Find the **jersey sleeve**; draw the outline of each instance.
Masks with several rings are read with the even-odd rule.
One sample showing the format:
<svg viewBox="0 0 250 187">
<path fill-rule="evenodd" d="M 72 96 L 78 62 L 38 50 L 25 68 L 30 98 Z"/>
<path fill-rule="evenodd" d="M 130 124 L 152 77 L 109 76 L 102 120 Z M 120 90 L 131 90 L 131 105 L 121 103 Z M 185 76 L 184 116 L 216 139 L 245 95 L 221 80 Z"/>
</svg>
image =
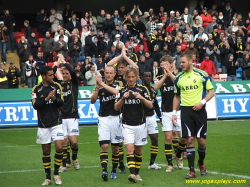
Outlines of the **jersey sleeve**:
<svg viewBox="0 0 250 187">
<path fill-rule="evenodd" d="M 37 84 L 32 90 L 31 96 L 33 108 L 36 110 L 43 108 L 46 104 L 45 97 L 39 97 L 38 93 L 38 89 Z"/>
<path fill-rule="evenodd" d="M 142 95 L 142 96 L 148 100 L 150 100 L 151 102 L 152 98 L 151 95 L 147 87 L 143 87 L 144 89 Z"/>
<path fill-rule="evenodd" d="M 123 88 L 120 88 L 117 94 L 116 95 L 115 103 L 116 103 L 122 98 L 124 93 L 122 92 Z"/>
<path fill-rule="evenodd" d="M 206 73 L 204 73 L 203 76 L 203 83 L 204 89 L 208 90 L 213 89 L 213 86 L 210 80 L 210 78 L 208 74 Z"/>
<path fill-rule="evenodd" d="M 174 81 L 174 93 L 178 95 L 180 95 L 181 90 L 180 92 L 180 86 L 179 88 L 178 83 L 179 77 L 176 77 Z"/>
<path fill-rule="evenodd" d="M 60 84 L 55 82 L 55 83 L 57 86 L 56 94 L 56 98 L 54 102 L 55 102 L 57 106 L 62 106 L 64 101 L 63 94 L 63 90 Z"/>
</svg>

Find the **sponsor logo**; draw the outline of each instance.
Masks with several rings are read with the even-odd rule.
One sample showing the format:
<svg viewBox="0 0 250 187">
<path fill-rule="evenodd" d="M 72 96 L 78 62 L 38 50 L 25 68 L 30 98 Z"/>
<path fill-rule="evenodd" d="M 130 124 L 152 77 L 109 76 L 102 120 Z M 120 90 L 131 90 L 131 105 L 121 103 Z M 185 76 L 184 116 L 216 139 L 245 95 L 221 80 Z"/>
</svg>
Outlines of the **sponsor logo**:
<svg viewBox="0 0 250 187">
<path fill-rule="evenodd" d="M 62 133 L 57 133 L 57 136 L 64 136 L 64 134 Z"/>
<path fill-rule="evenodd" d="M 116 98 L 120 98 L 120 93 L 116 93 Z"/>
<path fill-rule="evenodd" d="M 196 79 L 194 79 L 193 82 L 196 83 Z"/>
<path fill-rule="evenodd" d="M 155 130 L 158 130 L 158 127 L 155 127 Z"/>
<path fill-rule="evenodd" d="M 125 99 L 125 104 L 140 104 L 141 102 L 141 100 L 139 99 Z"/>
<path fill-rule="evenodd" d="M 181 90 L 187 91 L 185 90 L 191 90 L 198 89 L 198 85 L 193 85 L 195 86 L 191 85 L 189 86 L 183 86 L 182 85 Z"/>
<path fill-rule="evenodd" d="M 147 93 L 144 93 L 144 96 L 147 98 L 149 98 Z"/>
<path fill-rule="evenodd" d="M 148 139 L 146 138 L 144 138 L 143 137 L 142 142 L 144 142 Z"/>
<path fill-rule="evenodd" d="M 113 96 L 103 97 L 102 102 L 105 102 L 116 99 L 116 95 L 111 95 Z"/>
<path fill-rule="evenodd" d="M 31 96 L 32 99 L 38 98 L 37 97 L 36 93 L 32 93 Z"/>
<path fill-rule="evenodd" d="M 61 93 L 60 89 L 57 89 L 57 94 L 61 94 Z"/>
<path fill-rule="evenodd" d="M 76 133 L 80 131 L 77 129 L 72 129 L 71 133 L 72 131 L 72 133 Z"/>
<path fill-rule="evenodd" d="M 66 91 L 68 92 L 63 92 L 63 96 L 65 97 L 71 94 L 71 90 Z"/>
<path fill-rule="evenodd" d="M 122 138 L 122 136 L 116 136 L 115 139 L 117 140 L 121 140 Z"/>
<path fill-rule="evenodd" d="M 174 90 L 174 86 L 171 86 L 167 87 L 163 87 L 163 92 L 173 91 Z"/>
</svg>

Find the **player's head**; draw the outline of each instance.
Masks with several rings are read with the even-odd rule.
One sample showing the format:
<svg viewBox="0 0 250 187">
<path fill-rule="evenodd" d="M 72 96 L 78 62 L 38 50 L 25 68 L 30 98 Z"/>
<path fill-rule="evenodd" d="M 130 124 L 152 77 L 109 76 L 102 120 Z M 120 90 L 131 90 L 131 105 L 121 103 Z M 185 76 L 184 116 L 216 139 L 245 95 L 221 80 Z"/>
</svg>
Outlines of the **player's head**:
<svg viewBox="0 0 250 187">
<path fill-rule="evenodd" d="M 120 75 L 124 75 L 125 69 L 126 68 L 128 64 L 126 60 L 122 59 L 120 60 L 119 60 L 117 65 L 118 67 L 118 74 Z"/>
<path fill-rule="evenodd" d="M 146 85 L 150 85 L 150 84 L 152 80 L 152 75 L 150 71 L 145 71 L 143 74 L 143 75 L 142 79 L 144 84 Z"/>
<path fill-rule="evenodd" d="M 137 68 L 132 65 L 128 65 L 125 70 L 125 71 L 124 75 L 126 80 L 129 87 L 134 87 L 135 84 L 139 77 L 139 73 L 137 69 Z"/>
<path fill-rule="evenodd" d="M 43 81 L 43 83 L 47 85 L 53 83 L 54 75 L 54 73 L 52 67 L 48 66 L 43 66 L 41 69 L 40 73 L 42 77 Z"/>
<path fill-rule="evenodd" d="M 62 66 L 62 67 L 61 71 L 62 69 L 63 82 L 67 82 L 71 79 L 71 75 L 68 69 L 64 66 Z"/>
<path fill-rule="evenodd" d="M 172 68 L 173 58 L 171 56 L 167 55 L 164 56 L 160 59 L 161 63 L 161 65 L 160 63 L 161 68 L 167 70 L 165 69 L 171 70 Z"/>
<path fill-rule="evenodd" d="M 113 66 L 106 66 L 104 74 L 105 74 L 105 78 L 108 84 L 109 83 L 113 81 L 116 74 L 115 69 Z"/>
<path fill-rule="evenodd" d="M 193 70 L 192 59 L 192 58 L 190 54 L 185 53 L 181 55 L 180 59 L 180 63 L 183 71 L 188 72 L 189 72 Z"/>
</svg>

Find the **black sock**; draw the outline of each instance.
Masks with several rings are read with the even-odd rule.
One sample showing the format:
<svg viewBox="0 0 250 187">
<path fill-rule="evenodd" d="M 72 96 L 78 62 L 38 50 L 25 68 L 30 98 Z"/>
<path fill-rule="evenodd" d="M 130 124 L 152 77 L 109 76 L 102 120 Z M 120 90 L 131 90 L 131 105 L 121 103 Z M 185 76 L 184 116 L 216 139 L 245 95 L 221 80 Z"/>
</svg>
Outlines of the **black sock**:
<svg viewBox="0 0 250 187">
<path fill-rule="evenodd" d="M 63 167 L 66 167 L 67 159 L 67 146 L 63 146 Z"/>
<path fill-rule="evenodd" d="M 195 172 L 194 168 L 195 154 L 195 148 L 193 147 L 187 147 L 186 149 L 187 153 L 187 157 L 190 170 L 190 171 Z"/>
<path fill-rule="evenodd" d="M 186 144 L 183 144 L 179 142 L 178 148 L 177 149 L 177 153 L 176 154 L 177 158 L 181 158 L 181 155 L 186 148 Z"/>
<path fill-rule="evenodd" d="M 77 147 L 73 147 L 71 144 L 72 156 L 72 160 L 76 160 L 77 159 L 78 149 L 78 144 Z"/>
<path fill-rule="evenodd" d="M 172 138 L 172 143 L 175 153 L 177 152 L 178 144 L 179 143 L 178 138 Z"/>
<path fill-rule="evenodd" d="M 43 159 L 43 164 L 46 175 L 46 179 L 51 179 L 51 160 L 50 155 L 43 155 L 42 161 Z"/>
<path fill-rule="evenodd" d="M 124 162 L 124 154 L 123 145 L 119 145 L 119 168 L 121 169 L 125 169 Z"/>
<path fill-rule="evenodd" d="M 151 154 L 150 161 L 150 165 L 154 164 L 156 158 L 158 153 L 158 146 L 151 145 Z"/>
<path fill-rule="evenodd" d="M 172 155 L 173 151 L 172 148 L 172 144 L 165 144 L 165 151 L 166 159 L 168 163 L 168 165 L 172 165 L 173 167 L 172 160 Z"/>
<path fill-rule="evenodd" d="M 140 169 L 141 167 L 142 159 L 142 155 L 140 155 L 136 153 L 134 153 L 135 159 L 135 174 L 139 174 Z"/>
<path fill-rule="evenodd" d="M 63 152 L 57 152 L 55 153 L 54 162 L 54 175 L 59 175 L 58 171 L 60 166 L 62 162 L 63 156 Z"/>
<path fill-rule="evenodd" d="M 135 174 L 135 159 L 134 154 L 130 154 L 132 155 L 127 155 L 127 161 L 129 168 L 131 174 Z"/>
<path fill-rule="evenodd" d="M 101 152 L 100 154 L 100 158 L 102 169 L 102 170 L 107 172 L 107 168 L 108 158 L 108 153 L 106 152 Z"/>
<path fill-rule="evenodd" d="M 70 155 L 70 143 L 68 143 L 67 148 L 67 161 L 65 161 L 69 164 L 71 164 Z"/>
<path fill-rule="evenodd" d="M 119 153 L 112 153 L 112 172 L 116 172 L 117 167 L 119 162 Z"/>
<path fill-rule="evenodd" d="M 203 149 L 198 148 L 199 160 L 198 161 L 199 165 L 204 165 L 204 161 L 206 154 L 206 149 L 207 148 Z"/>
</svg>

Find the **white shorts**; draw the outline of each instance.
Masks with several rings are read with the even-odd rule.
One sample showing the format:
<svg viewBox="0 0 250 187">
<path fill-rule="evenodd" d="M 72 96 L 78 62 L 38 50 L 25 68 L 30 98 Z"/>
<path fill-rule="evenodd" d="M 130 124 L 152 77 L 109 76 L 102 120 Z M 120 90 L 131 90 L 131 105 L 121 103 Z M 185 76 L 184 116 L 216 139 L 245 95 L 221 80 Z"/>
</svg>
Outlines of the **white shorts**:
<svg viewBox="0 0 250 187">
<path fill-rule="evenodd" d="M 63 131 L 62 124 L 49 128 L 38 128 L 37 134 L 37 138 L 36 143 L 41 144 L 48 144 L 57 140 L 64 140 L 64 136 Z"/>
<path fill-rule="evenodd" d="M 181 119 L 180 117 L 181 113 L 179 109 L 176 114 L 177 116 L 176 128 L 173 124 L 172 121 L 172 117 L 173 113 L 171 112 L 162 112 L 162 131 L 181 131 Z"/>
<path fill-rule="evenodd" d="M 134 126 L 123 124 L 123 126 L 122 131 L 124 139 L 124 144 L 133 144 L 137 146 L 141 146 L 147 144 L 147 128 L 145 123 L 140 125 Z"/>
<path fill-rule="evenodd" d="M 70 118 L 68 119 L 62 119 L 63 131 L 65 139 L 68 136 L 79 136 L 79 119 L 75 118 Z"/>
<path fill-rule="evenodd" d="M 146 116 L 146 122 L 147 130 L 147 134 L 157 134 L 159 133 L 158 126 L 156 120 L 156 116 L 155 114 L 151 116 Z"/>
<path fill-rule="evenodd" d="M 101 141 L 110 140 L 112 144 L 113 143 L 121 143 L 123 139 L 122 135 L 122 131 L 120 122 L 120 118 L 119 115 L 117 116 L 113 116 L 99 117 L 98 122 L 98 137 L 99 141 Z"/>
</svg>

